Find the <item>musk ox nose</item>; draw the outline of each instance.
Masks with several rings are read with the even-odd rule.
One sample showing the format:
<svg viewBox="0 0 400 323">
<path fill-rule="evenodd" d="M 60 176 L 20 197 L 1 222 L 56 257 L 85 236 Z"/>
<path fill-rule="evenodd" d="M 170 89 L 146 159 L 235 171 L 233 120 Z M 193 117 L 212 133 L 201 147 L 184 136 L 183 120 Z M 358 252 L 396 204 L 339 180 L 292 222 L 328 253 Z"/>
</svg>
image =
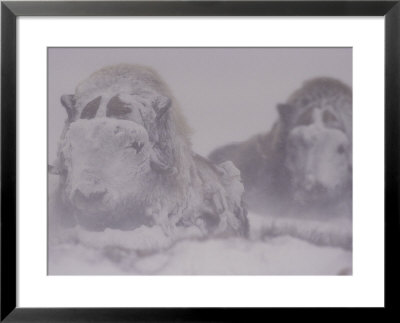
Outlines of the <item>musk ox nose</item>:
<svg viewBox="0 0 400 323">
<path fill-rule="evenodd" d="M 73 196 L 73 201 L 76 205 L 84 207 L 91 206 L 98 204 L 103 200 L 103 198 L 107 191 L 106 190 L 93 192 L 86 194 L 84 194 L 81 190 L 77 189 L 76 189 Z"/>
</svg>

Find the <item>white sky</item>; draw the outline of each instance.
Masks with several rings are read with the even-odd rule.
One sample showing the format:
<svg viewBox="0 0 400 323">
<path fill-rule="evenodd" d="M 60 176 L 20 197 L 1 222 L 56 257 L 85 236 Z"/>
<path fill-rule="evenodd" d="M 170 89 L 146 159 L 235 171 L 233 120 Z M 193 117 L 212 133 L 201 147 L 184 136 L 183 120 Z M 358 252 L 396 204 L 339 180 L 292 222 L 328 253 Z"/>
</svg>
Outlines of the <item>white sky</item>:
<svg viewBox="0 0 400 323">
<path fill-rule="evenodd" d="M 66 113 L 60 102 L 61 95 L 74 93 L 76 85 L 95 71 L 105 66 L 122 63 L 140 64 L 149 66 L 157 70 L 168 84 L 179 103 L 194 133 L 192 139 L 194 151 L 205 156 L 215 148 L 230 142 L 245 140 L 254 134 L 267 131 L 276 119 L 276 104 L 285 101 L 292 92 L 301 86 L 302 82 L 311 78 L 321 76 L 331 76 L 352 86 L 352 48 L 346 48 L 49 48 L 48 56 L 49 163 L 55 159 L 58 140 L 66 117 Z"/>
</svg>

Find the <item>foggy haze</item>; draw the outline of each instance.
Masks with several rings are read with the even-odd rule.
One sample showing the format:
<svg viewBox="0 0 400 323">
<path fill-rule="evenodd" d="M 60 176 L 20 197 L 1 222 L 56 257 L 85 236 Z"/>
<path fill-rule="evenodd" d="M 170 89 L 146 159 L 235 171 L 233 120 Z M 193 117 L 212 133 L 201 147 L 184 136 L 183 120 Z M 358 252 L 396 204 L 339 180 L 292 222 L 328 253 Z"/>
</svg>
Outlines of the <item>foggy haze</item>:
<svg viewBox="0 0 400 323">
<path fill-rule="evenodd" d="M 49 166 L 48 187 L 48 275 L 335 275 L 352 275 L 352 48 L 48 48 L 48 162 Z M 191 130 L 191 146 L 187 139 L 187 128 L 176 113 L 177 101 Z M 142 66 L 148 66 L 159 74 L 172 93 L 162 85 L 157 75 Z M 69 115 L 66 130 L 60 141 L 68 109 Z M 278 118 L 277 105 L 279 105 L 279 124 L 269 132 Z M 60 142 L 60 152 L 57 160 L 57 147 Z M 288 99 L 296 91 L 294 98 Z"/>
<path fill-rule="evenodd" d="M 276 118 L 276 104 L 285 102 L 290 94 L 301 86 L 304 81 L 315 77 L 326 76 L 338 79 L 351 86 L 352 82 L 352 48 L 49 48 L 48 53 L 49 77 L 48 81 L 49 137 L 49 163 L 55 159 L 58 140 L 67 114 L 59 101 L 62 94 L 73 94 L 77 85 L 97 70 L 105 66 L 123 63 L 144 65 L 154 68 L 169 86 L 180 105 L 184 115 L 193 131 L 192 141 L 194 151 L 205 156 L 215 148 L 229 142 L 242 141 L 254 134 L 268 131 Z"/>
</svg>

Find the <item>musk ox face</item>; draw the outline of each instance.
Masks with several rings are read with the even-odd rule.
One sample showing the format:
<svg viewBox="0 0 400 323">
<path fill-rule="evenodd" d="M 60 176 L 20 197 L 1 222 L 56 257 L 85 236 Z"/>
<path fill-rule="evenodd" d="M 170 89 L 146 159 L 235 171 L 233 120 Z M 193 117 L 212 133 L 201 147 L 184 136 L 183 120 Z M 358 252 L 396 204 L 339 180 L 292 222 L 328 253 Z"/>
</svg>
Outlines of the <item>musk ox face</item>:
<svg viewBox="0 0 400 323">
<path fill-rule="evenodd" d="M 300 126 L 292 129 L 288 136 L 286 158 L 285 162 L 290 175 L 292 196 L 297 203 L 304 204 L 308 204 L 329 203 L 336 200 L 345 193 L 350 186 L 352 169 L 351 164 L 351 144 L 346 135 L 338 129 L 328 128 L 318 124 L 314 124 L 306 126 Z"/>
<path fill-rule="evenodd" d="M 75 94 L 62 96 L 61 101 L 67 112 L 68 118 L 59 146 L 59 173 L 62 174 L 61 183 L 64 199 L 72 208 L 79 223 L 89 229 L 101 230 L 107 227 L 125 229 L 130 229 L 147 223 L 152 219 L 146 215 L 146 197 L 142 193 L 151 183 L 150 177 L 170 175 L 176 163 L 174 153 L 177 149 L 171 139 L 177 133 L 176 114 L 170 111 L 172 103 L 168 90 L 157 74 L 150 69 L 139 66 L 122 64 L 98 71 L 78 86 Z"/>
<path fill-rule="evenodd" d="M 338 201 L 346 201 L 351 194 L 352 172 L 352 96 L 351 89 L 337 80 L 326 78 L 319 78 L 307 82 L 291 96 L 287 104 L 278 106 L 281 121 L 284 126 L 285 149 L 285 165 L 289 175 L 289 194 L 294 201 L 305 206 L 330 205 L 339 205 Z"/>
<path fill-rule="evenodd" d="M 141 210 L 141 205 L 132 197 L 140 195 L 140 191 L 147 180 L 146 176 L 150 170 L 150 156 L 151 146 L 146 129 L 142 126 L 128 120 L 115 120 L 104 118 L 97 118 L 92 120 L 81 120 L 71 123 L 62 145 L 61 152 L 64 157 L 67 176 L 64 185 L 65 198 L 74 208 L 76 216 L 83 225 L 92 229 L 102 229 L 106 227 L 127 228 L 145 223 L 149 220 Z"/>
</svg>

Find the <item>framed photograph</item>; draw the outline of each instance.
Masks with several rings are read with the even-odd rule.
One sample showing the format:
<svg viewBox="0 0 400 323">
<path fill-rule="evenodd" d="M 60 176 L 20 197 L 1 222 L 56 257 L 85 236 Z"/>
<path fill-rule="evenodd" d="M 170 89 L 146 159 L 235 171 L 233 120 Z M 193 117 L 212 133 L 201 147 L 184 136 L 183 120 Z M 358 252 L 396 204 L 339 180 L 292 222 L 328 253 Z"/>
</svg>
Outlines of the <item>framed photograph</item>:
<svg viewBox="0 0 400 323">
<path fill-rule="evenodd" d="M 12 2 L 2 2 L 1 221 L 1 321 L 235 321 L 276 308 L 293 310 L 323 308 L 377 308 L 376 314 L 396 308 L 392 294 L 399 282 L 395 274 L 399 240 L 398 197 L 399 22 L 400 4 L 396 1 L 314 1 L 310 2 L 240 1 Z"/>
</svg>

